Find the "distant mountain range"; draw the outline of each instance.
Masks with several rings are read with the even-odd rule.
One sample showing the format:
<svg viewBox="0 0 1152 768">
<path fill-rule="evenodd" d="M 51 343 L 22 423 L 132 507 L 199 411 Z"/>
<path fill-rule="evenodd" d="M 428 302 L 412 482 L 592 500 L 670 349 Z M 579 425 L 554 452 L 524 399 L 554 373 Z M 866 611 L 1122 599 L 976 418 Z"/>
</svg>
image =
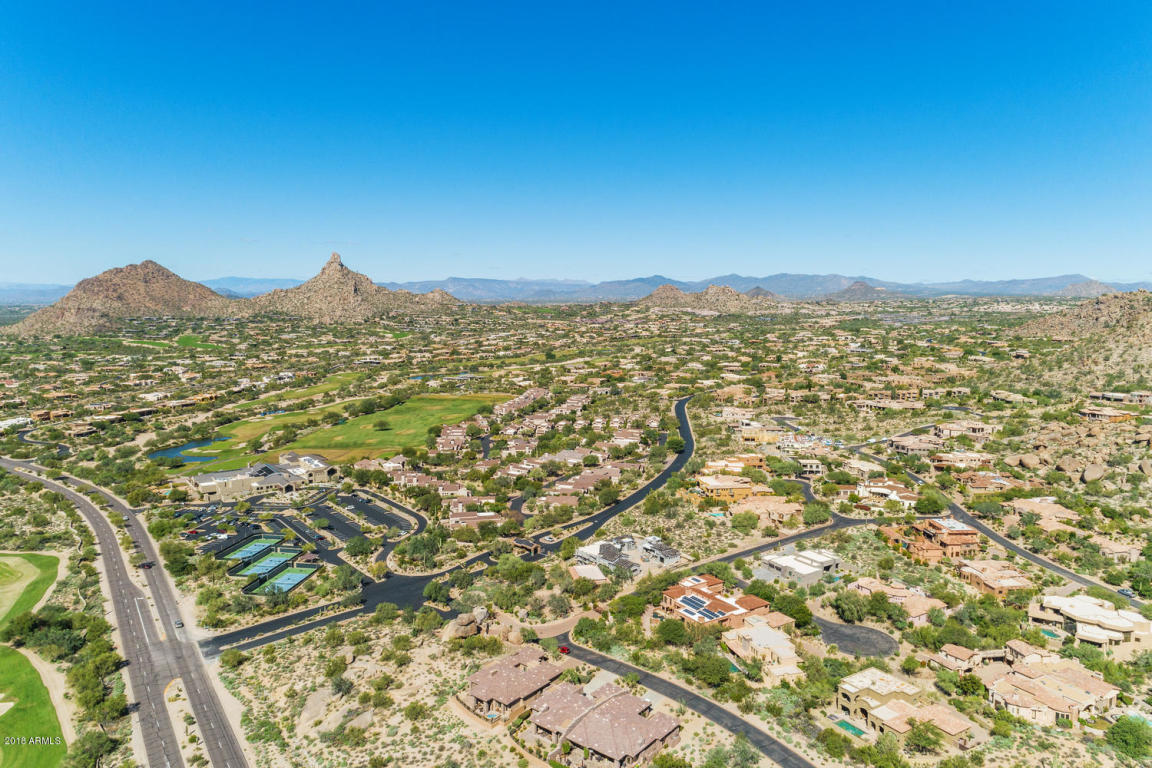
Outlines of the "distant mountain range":
<svg viewBox="0 0 1152 768">
<path fill-rule="evenodd" d="M 850 289 L 860 294 L 862 284 L 907 297 L 935 297 L 949 295 L 984 296 L 1074 296 L 1089 297 L 1112 291 L 1127 291 L 1152 288 L 1152 282 L 1102 284 L 1080 273 L 1040 278 L 991 281 L 973 280 L 933 283 L 904 283 L 863 276 L 827 274 L 778 273 L 761 277 L 727 274 L 696 281 L 680 281 L 661 275 L 595 283 L 557 280 L 499 280 L 454 277 L 446 280 L 380 284 L 393 290 L 404 289 L 419 293 L 439 288 L 464 301 L 477 302 L 517 301 L 536 302 L 563 301 L 628 301 L 642 298 L 663 285 L 670 285 L 686 292 L 699 292 L 711 285 L 729 287 L 742 293 L 759 289 L 783 298 L 800 299 L 825 298 Z"/>
<path fill-rule="evenodd" d="M 884 290 L 890 297 L 989 296 L 1056 296 L 1090 298 L 1110 292 L 1152 289 L 1152 282 L 1113 283 L 1105 284 L 1081 274 L 997 281 L 971 280 L 930 283 L 904 283 L 863 276 L 827 274 L 778 273 L 761 277 L 728 274 L 697 281 L 680 281 L 660 275 L 594 283 L 585 281 L 553 279 L 519 279 L 511 280 L 451 277 L 443 280 L 403 282 L 377 282 L 381 287 L 421 294 L 440 290 L 466 302 L 489 303 L 516 301 L 541 303 L 554 302 L 627 301 L 643 298 L 661 286 L 669 285 L 688 293 L 704 291 L 709 285 L 729 287 L 742 293 L 757 290 L 783 298 L 796 299 L 864 297 L 863 285 Z M 304 281 L 282 278 L 254 278 L 233 276 L 200 281 L 220 295 L 231 298 L 247 298 L 300 285 Z M 0 304 L 48 304 L 66 295 L 72 286 L 39 284 L 0 283 Z"/>
</svg>

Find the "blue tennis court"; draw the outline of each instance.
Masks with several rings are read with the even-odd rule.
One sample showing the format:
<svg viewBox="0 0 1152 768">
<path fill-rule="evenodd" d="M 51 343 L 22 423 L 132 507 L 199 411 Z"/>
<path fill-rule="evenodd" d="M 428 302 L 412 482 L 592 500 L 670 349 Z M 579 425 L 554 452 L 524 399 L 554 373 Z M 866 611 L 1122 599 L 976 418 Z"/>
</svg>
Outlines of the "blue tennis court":
<svg viewBox="0 0 1152 768">
<path fill-rule="evenodd" d="M 269 572 L 282 563 L 291 559 L 297 553 L 293 552 L 271 552 L 253 563 L 239 573 L 241 575 L 246 576 L 263 574 Z"/>
<path fill-rule="evenodd" d="M 261 594 L 267 594 L 272 591 L 280 591 L 287 592 L 305 580 L 314 573 L 316 569 L 310 568 L 288 568 L 263 585 L 256 591 Z"/>
<path fill-rule="evenodd" d="M 255 556 L 276 544 L 280 543 L 280 539 L 265 538 L 261 538 L 247 544 L 238 550 L 227 555 L 225 559 L 238 560 L 248 559 Z"/>
</svg>

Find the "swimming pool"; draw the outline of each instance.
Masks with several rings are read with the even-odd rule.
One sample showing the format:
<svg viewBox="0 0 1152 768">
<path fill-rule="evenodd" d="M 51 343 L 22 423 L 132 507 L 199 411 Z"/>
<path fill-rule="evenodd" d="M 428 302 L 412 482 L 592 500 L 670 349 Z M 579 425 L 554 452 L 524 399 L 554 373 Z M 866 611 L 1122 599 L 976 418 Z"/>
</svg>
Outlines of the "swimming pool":
<svg viewBox="0 0 1152 768">
<path fill-rule="evenodd" d="M 1049 629 L 1041 629 L 1041 633 L 1047 637 L 1054 639 L 1059 639 L 1060 635 L 1057 633 Z"/>
<path fill-rule="evenodd" d="M 864 735 L 864 731 L 852 724 L 844 720 L 838 720 L 836 723 L 837 726 L 855 736 L 860 737 Z"/>
</svg>

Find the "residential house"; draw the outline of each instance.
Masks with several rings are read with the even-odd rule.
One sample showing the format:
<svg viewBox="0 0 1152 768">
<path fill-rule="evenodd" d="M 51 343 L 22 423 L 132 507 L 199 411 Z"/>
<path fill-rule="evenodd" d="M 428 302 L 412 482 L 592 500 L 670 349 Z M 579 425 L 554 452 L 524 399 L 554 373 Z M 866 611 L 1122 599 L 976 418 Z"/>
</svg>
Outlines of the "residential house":
<svg viewBox="0 0 1152 768">
<path fill-rule="evenodd" d="M 563 671 L 560 667 L 550 662 L 547 654 L 538 645 L 525 645 L 514 654 L 489 663 L 469 677 L 469 687 L 459 695 L 460 701 L 470 710 L 492 722 L 505 721 L 518 717 Z"/>
<path fill-rule="evenodd" d="M 765 615 L 770 612 L 769 604 L 759 597 L 737 593 L 731 596 L 725 595 L 723 581 L 708 574 L 698 574 L 687 577 L 663 592 L 660 606 L 673 617 L 697 624 L 718 624 L 728 627 L 742 627 L 749 615 Z"/>
<path fill-rule="evenodd" d="M 961 560 L 957 567 L 959 578 L 986 594 L 991 594 L 1002 599 L 1011 592 L 1031 588 L 1032 584 L 1025 574 L 1009 563 L 998 560 Z"/>
<path fill-rule="evenodd" d="M 572 683 L 559 683 L 550 687 L 534 701 L 522 736 L 528 744 L 539 744 L 549 748 L 548 759 L 570 768 L 632 768 L 649 764 L 662 748 L 678 744 L 680 732 L 679 722 L 668 714 L 653 712 L 651 702 L 633 695 L 612 683 L 604 684 L 590 693 Z"/>
<path fill-rule="evenodd" d="M 970 746 L 974 732 L 971 723 L 950 707 L 939 704 L 926 704 L 921 701 L 922 693 L 919 688 L 879 669 L 867 668 L 841 679 L 837 691 L 837 707 L 844 713 L 862 723 L 869 729 L 879 734 L 889 733 L 902 740 L 912 728 L 912 720 L 932 723 L 940 730 L 943 742 L 948 746 L 964 748 Z"/>
<path fill-rule="evenodd" d="M 769 581 L 777 580 L 796 583 L 803 586 L 809 586 L 822 580 L 825 575 L 837 573 L 842 562 L 837 554 L 827 549 L 818 549 L 774 554 L 766 553 L 761 556 L 762 567 L 754 570 L 754 577 Z"/>
<path fill-rule="evenodd" d="M 1033 624 L 1060 629 L 1073 636 L 1080 644 L 1087 644 L 1111 651 L 1114 655 L 1125 658 L 1147 649 L 1152 641 L 1152 622 L 1137 611 L 1117 608 L 1108 601 L 1082 594 L 1069 596 L 1045 595 L 1029 606 L 1029 617 Z"/>
<path fill-rule="evenodd" d="M 769 685 L 775 686 L 783 682 L 794 682 L 803 678 L 804 674 L 799 665 L 801 659 L 789 635 L 785 632 L 773 627 L 769 616 L 752 615 L 746 618 L 744 625 L 724 632 L 722 638 L 729 649 L 742 660 L 759 662 L 764 676 Z"/>
</svg>

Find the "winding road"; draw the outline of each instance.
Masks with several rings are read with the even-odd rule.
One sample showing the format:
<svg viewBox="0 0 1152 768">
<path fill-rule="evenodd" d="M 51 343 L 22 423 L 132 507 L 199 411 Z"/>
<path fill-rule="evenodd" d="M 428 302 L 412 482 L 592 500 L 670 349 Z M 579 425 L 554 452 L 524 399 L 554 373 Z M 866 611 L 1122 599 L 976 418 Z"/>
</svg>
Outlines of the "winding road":
<svg viewBox="0 0 1152 768">
<path fill-rule="evenodd" d="M 478 563 L 491 561 L 490 553 L 485 552 L 474 556 L 447 570 L 433 574 L 417 575 L 396 574 L 377 582 L 365 585 L 361 592 L 361 605 L 348 609 L 332 603 L 300 611 L 202 640 L 200 646 L 205 656 L 211 657 L 230 647 L 247 650 L 373 611 L 382 603 L 388 602 L 403 608 L 418 608 L 424 604 L 423 592 L 428 583 L 456 570 L 472 567 Z M 680 436 L 686 446 L 667 466 L 645 485 L 600 512 L 569 525 L 566 534 L 585 541 L 610 520 L 640 502 L 651 492 L 664 486 L 672 476 L 686 465 L 695 451 L 695 442 L 686 409 L 690 396 L 678 400 L 674 406 Z M 524 560 L 535 561 L 560 548 L 562 536 L 545 542 L 546 533 L 534 535 L 533 540 L 540 548 L 540 553 L 524 555 Z M 386 497 L 374 495 L 382 501 L 420 521 L 424 516 Z"/>
<path fill-rule="evenodd" d="M 570 657 L 620 676 L 635 675 L 641 685 L 683 705 L 734 734 L 743 734 L 751 744 L 782 768 L 815 768 L 814 764 L 795 751 L 740 716 L 731 712 L 709 699 L 685 687 L 636 667 L 572 642 L 566 632 L 556 638 L 560 644 L 568 646 Z"/>
</svg>

